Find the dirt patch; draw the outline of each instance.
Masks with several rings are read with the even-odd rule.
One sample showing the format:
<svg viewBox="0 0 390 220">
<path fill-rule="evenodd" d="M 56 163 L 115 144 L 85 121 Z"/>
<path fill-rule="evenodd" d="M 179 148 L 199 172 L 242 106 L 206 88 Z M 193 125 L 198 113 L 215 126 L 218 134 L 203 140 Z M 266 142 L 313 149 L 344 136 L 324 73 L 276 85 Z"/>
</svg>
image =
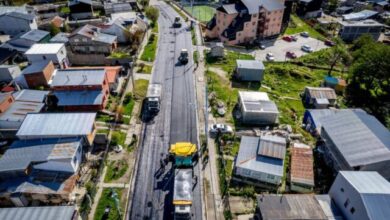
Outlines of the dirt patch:
<svg viewBox="0 0 390 220">
<path fill-rule="evenodd" d="M 254 209 L 254 201 L 250 198 L 246 198 L 235 196 L 230 196 L 229 199 L 230 207 L 232 214 L 236 214 L 234 215 L 241 214 L 248 214 L 253 213 Z"/>
<path fill-rule="evenodd" d="M 110 152 L 108 156 L 108 158 L 107 162 L 110 163 L 110 161 L 117 161 L 124 160 L 127 162 L 128 168 L 126 172 L 123 176 L 116 180 L 111 181 L 111 183 L 128 183 L 132 172 L 133 170 L 134 162 L 135 158 L 134 151 L 130 152 L 128 152 L 125 150 L 124 150 L 120 153 Z"/>
</svg>

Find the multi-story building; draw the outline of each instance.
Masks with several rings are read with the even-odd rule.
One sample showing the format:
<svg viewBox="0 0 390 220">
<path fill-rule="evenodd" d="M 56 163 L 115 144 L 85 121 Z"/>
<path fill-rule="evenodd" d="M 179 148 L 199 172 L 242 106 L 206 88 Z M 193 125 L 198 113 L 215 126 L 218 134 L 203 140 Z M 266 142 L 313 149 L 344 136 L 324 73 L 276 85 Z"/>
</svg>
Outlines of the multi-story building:
<svg viewBox="0 0 390 220">
<path fill-rule="evenodd" d="M 216 13 L 207 25 L 206 36 L 207 38 L 212 39 L 218 38 L 223 42 L 231 45 L 253 43 L 255 40 L 273 37 L 278 35 L 281 30 L 284 11 L 284 1 L 272 0 L 242 0 L 232 4 L 224 4 L 218 8 L 217 7 Z"/>
<path fill-rule="evenodd" d="M 339 36 L 345 41 L 350 42 L 356 39 L 362 35 L 365 34 L 370 34 L 373 38 L 374 40 L 378 40 L 379 37 L 381 33 L 382 28 L 384 25 L 380 23 L 370 19 L 366 19 L 368 20 L 356 21 L 340 21 L 341 28 L 339 32 Z"/>
</svg>

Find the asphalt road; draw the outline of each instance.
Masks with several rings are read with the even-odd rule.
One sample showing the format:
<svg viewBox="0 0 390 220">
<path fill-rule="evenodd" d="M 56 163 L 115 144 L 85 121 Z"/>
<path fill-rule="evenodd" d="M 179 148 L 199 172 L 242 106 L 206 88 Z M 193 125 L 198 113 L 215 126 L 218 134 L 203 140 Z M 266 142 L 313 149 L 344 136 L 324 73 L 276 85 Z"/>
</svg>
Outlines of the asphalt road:
<svg viewBox="0 0 390 220">
<path fill-rule="evenodd" d="M 171 168 L 171 164 L 167 165 L 164 170 L 160 169 L 160 159 L 166 156 L 170 144 L 180 141 L 188 141 L 197 144 L 197 131 L 196 108 L 195 88 L 193 72 L 192 47 L 191 33 L 187 26 L 183 25 L 181 28 L 173 29 L 172 25 L 174 18 L 178 15 L 173 9 L 163 2 L 159 2 L 157 6 L 160 10 L 159 25 L 159 37 L 158 50 L 154 66 L 151 82 L 162 84 L 162 96 L 161 109 L 158 115 L 151 121 L 144 124 L 138 156 L 138 164 L 135 178 L 134 189 L 130 196 L 129 208 L 127 215 L 127 219 L 173 219 L 173 207 L 172 203 L 173 191 L 174 169 Z M 202 209 L 200 184 L 198 183 L 193 189 L 193 194 L 192 219 L 202 219 Z M 185 65 L 179 65 L 178 58 L 182 48 L 188 49 L 190 61 Z M 200 172 L 198 164 L 194 168 L 194 175 L 199 176 Z"/>
</svg>

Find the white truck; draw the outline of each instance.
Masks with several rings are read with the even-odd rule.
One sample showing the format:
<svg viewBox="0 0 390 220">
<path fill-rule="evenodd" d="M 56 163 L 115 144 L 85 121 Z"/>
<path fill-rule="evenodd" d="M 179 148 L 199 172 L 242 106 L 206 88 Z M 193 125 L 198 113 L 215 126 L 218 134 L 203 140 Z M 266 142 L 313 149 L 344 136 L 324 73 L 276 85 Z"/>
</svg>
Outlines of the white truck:
<svg viewBox="0 0 390 220">
<path fill-rule="evenodd" d="M 174 186 L 173 202 L 174 208 L 174 220 L 186 220 L 191 219 L 192 194 L 193 180 L 193 172 L 192 168 L 181 169 L 175 169 Z"/>
<path fill-rule="evenodd" d="M 161 92 L 162 89 L 161 84 L 153 83 L 151 84 L 149 84 L 146 97 L 146 107 L 149 114 L 155 114 L 160 111 Z"/>
</svg>

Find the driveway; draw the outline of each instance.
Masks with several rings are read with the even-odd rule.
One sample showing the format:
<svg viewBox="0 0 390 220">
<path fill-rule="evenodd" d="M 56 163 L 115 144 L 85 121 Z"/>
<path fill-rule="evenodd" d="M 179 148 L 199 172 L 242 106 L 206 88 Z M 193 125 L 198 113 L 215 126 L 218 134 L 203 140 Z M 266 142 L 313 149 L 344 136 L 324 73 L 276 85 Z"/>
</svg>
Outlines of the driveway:
<svg viewBox="0 0 390 220">
<path fill-rule="evenodd" d="M 299 38 L 296 42 L 292 41 L 291 43 L 281 39 L 269 41 L 265 41 L 261 42 L 266 46 L 266 49 L 262 50 L 259 49 L 252 52 L 256 59 L 257 60 L 266 60 L 266 54 L 270 52 L 274 55 L 276 61 L 285 61 L 286 59 L 285 55 L 287 51 L 291 51 L 295 53 L 298 57 L 308 54 L 301 50 L 301 46 L 305 44 L 310 46 L 314 51 L 317 51 L 328 47 L 321 41 L 310 37 L 306 38 L 301 36 L 295 35 Z"/>
</svg>

